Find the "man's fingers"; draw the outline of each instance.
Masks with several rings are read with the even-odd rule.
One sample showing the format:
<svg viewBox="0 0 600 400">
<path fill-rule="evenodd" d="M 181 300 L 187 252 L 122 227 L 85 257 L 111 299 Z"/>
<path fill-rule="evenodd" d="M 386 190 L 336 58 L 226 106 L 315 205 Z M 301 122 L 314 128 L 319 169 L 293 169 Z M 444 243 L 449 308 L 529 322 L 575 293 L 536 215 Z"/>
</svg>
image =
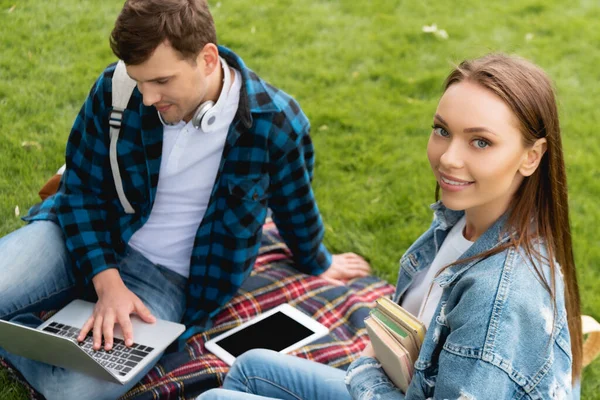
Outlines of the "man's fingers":
<svg viewBox="0 0 600 400">
<path fill-rule="evenodd" d="M 351 260 L 351 264 L 360 266 L 363 268 L 370 269 L 370 264 L 365 260 L 361 258 L 355 258 Z"/>
<path fill-rule="evenodd" d="M 93 327 L 93 349 L 95 350 L 99 350 L 101 346 L 102 340 L 102 329 L 103 317 L 101 316 L 96 316 L 95 319 Z"/>
<path fill-rule="evenodd" d="M 349 269 L 351 270 L 363 272 L 368 273 L 366 274 L 370 273 L 371 269 L 369 264 L 363 263 L 359 263 L 361 264 L 353 264 L 348 266 Z"/>
<path fill-rule="evenodd" d="M 330 267 L 326 272 L 321 275 L 323 278 L 336 280 L 334 283 L 338 284 L 342 281 L 370 275 L 371 271 L 369 263 L 360 256 L 354 253 L 342 253 L 344 254 L 333 255 L 332 265 Z"/>
<path fill-rule="evenodd" d="M 364 258 L 361 256 L 355 253 L 344 253 L 342 254 L 341 254 L 345 259 L 354 261 L 354 260 L 366 262 Z"/>
<path fill-rule="evenodd" d="M 107 313 L 103 319 L 102 330 L 105 344 L 103 348 L 107 351 L 111 350 L 113 345 L 113 335 L 115 320 L 114 313 Z"/>
<path fill-rule="evenodd" d="M 371 271 L 369 266 L 365 264 L 349 264 L 351 265 L 346 265 L 338 271 L 340 272 L 344 279 L 351 279 L 359 277 L 364 277 L 370 275 Z"/>
<path fill-rule="evenodd" d="M 85 338 L 90 330 L 92 329 L 95 319 L 93 314 L 85 323 L 81 329 L 79 334 L 77 338 L 77 341 L 81 342 L 85 340 Z"/>
<path fill-rule="evenodd" d="M 362 277 L 365 274 L 369 274 L 371 271 L 370 265 L 366 261 L 361 258 L 357 257 L 346 257 L 343 259 L 344 263 L 340 265 L 340 269 L 342 270 L 344 275 L 353 276 L 360 273 Z"/>
<path fill-rule="evenodd" d="M 144 321 L 148 323 L 152 323 L 156 322 L 156 318 L 152 315 L 151 311 L 145 306 L 141 300 L 137 299 L 134 304 L 135 306 L 135 311 L 138 316 Z"/>
<path fill-rule="evenodd" d="M 352 266 L 359 266 L 368 268 L 369 267 L 369 263 L 364 260 L 358 259 L 345 259 L 344 262 L 345 265 Z"/>
<path fill-rule="evenodd" d="M 368 275 L 371 271 L 371 269 L 370 264 L 363 260 L 364 261 L 358 262 L 356 262 L 349 265 L 348 268 L 355 270 L 359 270 L 367 273 Z"/>
<path fill-rule="evenodd" d="M 120 326 L 123 333 L 123 336 L 126 346 L 129 347 L 134 344 L 133 337 L 133 329 L 129 314 L 123 313 L 118 316 L 118 322 Z"/>
<path fill-rule="evenodd" d="M 369 268 L 369 263 L 362 257 L 354 253 L 345 253 L 341 255 L 344 262 L 348 265 L 360 265 Z"/>
</svg>

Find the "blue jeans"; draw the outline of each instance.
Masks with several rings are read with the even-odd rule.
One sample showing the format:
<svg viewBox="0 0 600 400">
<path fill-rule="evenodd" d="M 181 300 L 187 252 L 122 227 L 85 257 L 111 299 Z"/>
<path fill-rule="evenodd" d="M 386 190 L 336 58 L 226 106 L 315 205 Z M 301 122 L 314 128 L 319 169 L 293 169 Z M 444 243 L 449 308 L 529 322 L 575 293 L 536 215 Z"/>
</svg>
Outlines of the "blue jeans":
<svg viewBox="0 0 600 400">
<path fill-rule="evenodd" d="M 345 371 L 301 358 L 282 354 L 273 351 L 261 349 L 248 351 L 238 358 L 228 373 L 221 389 L 212 389 L 199 396 L 196 400 L 235 400 L 250 399 L 254 400 L 267 399 L 314 400 L 331 399 L 340 400 L 351 399 L 344 382 Z"/>
<path fill-rule="evenodd" d="M 65 246 L 62 231 L 57 225 L 49 221 L 36 221 L 0 239 L 0 318 L 36 328 L 43 322 L 32 313 L 40 311 L 61 308 L 81 294 L 73 274 L 73 268 Z M 36 390 L 43 394 L 47 400 L 60 399 L 116 399 L 133 387 L 154 365 L 149 366 L 126 385 L 115 384 L 72 371 L 13 355 L 0 348 L 0 356 L 10 362 Z M 185 308 L 185 293 L 186 279 L 176 273 L 158 265 L 153 264 L 139 253 L 129 248 L 119 265 L 121 276 L 126 286 L 139 297 L 157 318 L 178 322 L 182 319 Z"/>
</svg>

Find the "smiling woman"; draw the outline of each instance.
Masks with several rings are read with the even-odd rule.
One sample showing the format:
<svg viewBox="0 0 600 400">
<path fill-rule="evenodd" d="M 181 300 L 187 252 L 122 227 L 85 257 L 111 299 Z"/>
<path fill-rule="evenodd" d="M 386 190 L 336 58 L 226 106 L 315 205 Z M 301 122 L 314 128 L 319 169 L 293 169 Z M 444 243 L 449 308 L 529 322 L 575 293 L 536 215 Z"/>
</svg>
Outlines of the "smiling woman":
<svg viewBox="0 0 600 400">
<path fill-rule="evenodd" d="M 377 347 L 368 346 L 346 372 L 262 350 L 250 351 L 236 361 L 224 383 L 225 390 L 212 390 L 201 396 L 201 400 L 272 398 L 286 399 L 309 398 L 362 399 L 485 398 L 504 399 L 579 398 L 582 351 L 579 296 L 570 239 L 565 173 L 557 109 L 551 82 L 543 71 L 528 61 L 503 55 L 491 55 L 478 59 L 465 61 L 450 74 L 435 114 L 433 127 L 427 148 L 427 153 L 442 199 L 432 206 L 435 215 L 432 225 L 408 250 L 401 260 L 394 300 L 420 319 L 428 329 L 414 365 L 414 373 L 405 379 L 411 382 L 405 393 L 394 385 L 384 369 L 390 353 L 377 354 Z"/>
<path fill-rule="evenodd" d="M 542 69 L 523 59 L 501 55 L 490 55 L 480 59 L 464 62 L 450 74 L 446 81 L 446 90 L 439 103 L 436 117 L 447 111 L 452 114 L 451 126 L 459 131 L 457 148 L 462 143 L 476 144 L 474 152 L 463 152 L 454 160 L 452 140 L 447 130 L 443 141 L 434 140 L 441 130 L 434 127 L 428 147 L 428 156 L 442 192 L 442 201 L 448 208 L 466 211 L 466 236 L 470 230 L 487 229 L 486 223 L 505 215 L 508 229 L 512 229 L 510 245 L 523 249 L 536 272 L 539 281 L 551 297 L 555 318 L 560 297 L 564 295 L 564 305 L 570 338 L 572 365 L 571 373 L 574 383 L 579 379 L 581 371 L 582 343 L 579 294 L 572 249 L 568 207 L 567 184 L 558 112 L 552 83 Z M 460 174 L 470 174 L 473 192 L 468 196 L 469 186 L 465 190 L 464 203 L 456 209 L 451 205 L 454 200 L 460 202 L 458 195 L 453 198 L 451 177 L 444 174 L 452 169 Z M 565 291 L 561 294 L 557 287 L 563 284 Z M 495 254 L 499 250 L 490 250 L 487 255 Z M 483 127 L 472 128 L 469 124 Z"/>
<path fill-rule="evenodd" d="M 496 220 L 505 212 L 524 178 L 532 174 L 539 163 L 546 147 L 546 138 L 540 138 L 531 146 L 526 146 L 522 137 L 519 121 L 506 103 L 491 91 L 480 85 L 467 80 L 450 86 L 440 100 L 434 120 L 434 125 L 427 149 L 428 157 L 441 191 L 441 199 L 445 206 L 455 210 L 466 210 L 467 214 L 466 237 L 473 242 Z"/>
</svg>

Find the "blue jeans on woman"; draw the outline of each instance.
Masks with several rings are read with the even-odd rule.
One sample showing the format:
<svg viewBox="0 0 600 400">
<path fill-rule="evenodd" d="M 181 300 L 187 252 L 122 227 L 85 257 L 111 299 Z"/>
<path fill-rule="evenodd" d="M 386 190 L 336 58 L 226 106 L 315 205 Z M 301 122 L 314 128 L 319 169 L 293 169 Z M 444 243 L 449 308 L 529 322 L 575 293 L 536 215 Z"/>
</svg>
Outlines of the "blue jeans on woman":
<svg viewBox="0 0 600 400">
<path fill-rule="evenodd" d="M 76 282 L 70 257 L 66 249 L 61 229 L 51 221 L 36 221 L 0 239 L 0 318 L 36 328 L 43 322 L 32 313 L 63 307 L 82 293 Z M 0 347 L 0 356 L 10 362 L 36 390 L 45 396 L 47 400 L 60 399 L 115 399 L 124 394 L 140 380 L 154 365 L 150 365 L 127 384 L 121 385 L 105 381 L 74 371 L 31 360 L 9 353 Z M 128 288 L 139 297 L 156 318 L 178 322 L 182 319 L 185 308 L 185 292 L 186 280 L 183 276 L 151 262 L 135 250 L 128 248 L 119 265 L 121 277 Z"/>
<path fill-rule="evenodd" d="M 226 377 L 222 389 L 212 389 L 199 396 L 196 400 L 264 400 L 268 399 L 301 400 L 315 400 L 332 399 L 339 400 L 352 399 L 344 383 L 345 371 L 298 357 L 291 356 L 264 349 L 256 349 L 249 351 L 238 357 Z"/>
</svg>

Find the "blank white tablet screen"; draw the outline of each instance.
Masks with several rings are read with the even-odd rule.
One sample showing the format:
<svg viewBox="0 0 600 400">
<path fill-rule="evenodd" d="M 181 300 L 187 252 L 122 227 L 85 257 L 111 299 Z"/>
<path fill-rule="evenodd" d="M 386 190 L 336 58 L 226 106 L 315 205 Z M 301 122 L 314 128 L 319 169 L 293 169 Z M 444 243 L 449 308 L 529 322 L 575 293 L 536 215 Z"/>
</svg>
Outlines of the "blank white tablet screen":
<svg viewBox="0 0 600 400">
<path fill-rule="evenodd" d="M 232 355 L 236 357 L 251 349 L 258 348 L 270 349 L 278 352 L 308 337 L 315 333 L 313 331 L 281 312 L 277 312 L 272 315 L 261 320 L 225 338 L 215 342 Z"/>
</svg>

